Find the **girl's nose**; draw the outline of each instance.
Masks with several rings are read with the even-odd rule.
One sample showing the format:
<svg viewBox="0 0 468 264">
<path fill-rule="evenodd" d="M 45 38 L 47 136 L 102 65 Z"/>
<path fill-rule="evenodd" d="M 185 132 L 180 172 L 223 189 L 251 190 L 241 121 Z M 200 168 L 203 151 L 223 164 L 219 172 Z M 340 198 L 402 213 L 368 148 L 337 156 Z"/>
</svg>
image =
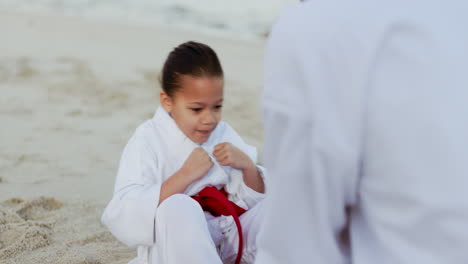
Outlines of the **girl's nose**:
<svg viewBox="0 0 468 264">
<path fill-rule="evenodd" d="M 211 111 L 206 111 L 206 112 L 203 116 L 202 123 L 205 124 L 211 124 L 215 123 L 216 119 L 215 117 L 215 113 L 214 113 Z"/>
</svg>

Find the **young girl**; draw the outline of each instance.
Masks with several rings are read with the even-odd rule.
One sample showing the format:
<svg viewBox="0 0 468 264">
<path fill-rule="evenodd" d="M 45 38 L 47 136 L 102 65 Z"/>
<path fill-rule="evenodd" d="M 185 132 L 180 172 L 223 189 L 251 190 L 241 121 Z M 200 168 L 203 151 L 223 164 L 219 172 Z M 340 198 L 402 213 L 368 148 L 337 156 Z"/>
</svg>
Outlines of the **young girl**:
<svg viewBox="0 0 468 264">
<path fill-rule="evenodd" d="M 264 197 L 264 169 L 256 164 L 256 149 L 246 144 L 227 123 L 220 121 L 223 101 L 223 72 L 216 53 L 206 45 L 194 42 L 187 42 L 177 47 L 169 54 L 162 71 L 162 91 L 160 95 L 160 106 L 152 119 L 139 126 L 123 151 L 114 191 L 114 195 L 103 214 L 102 221 L 118 239 L 129 246 L 138 246 L 138 256 L 130 264 L 176 264 L 253 263 L 256 250 L 255 242 L 260 222 L 260 202 Z"/>
</svg>

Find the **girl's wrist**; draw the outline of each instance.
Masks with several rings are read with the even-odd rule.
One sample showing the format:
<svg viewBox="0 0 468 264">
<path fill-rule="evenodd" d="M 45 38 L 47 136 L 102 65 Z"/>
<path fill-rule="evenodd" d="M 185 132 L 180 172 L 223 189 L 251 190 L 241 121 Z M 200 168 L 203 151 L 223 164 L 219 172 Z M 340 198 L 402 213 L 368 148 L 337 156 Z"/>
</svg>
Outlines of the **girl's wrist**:
<svg viewBox="0 0 468 264">
<path fill-rule="evenodd" d="M 257 169 L 255 164 L 249 160 L 249 162 L 241 169 L 243 172 L 252 171 Z"/>
<path fill-rule="evenodd" d="M 256 165 L 252 162 L 252 165 L 247 168 L 243 171 L 243 179 L 245 184 L 252 189 L 258 192 L 263 193 L 264 193 L 264 185 L 263 180 L 258 169 Z"/>
</svg>

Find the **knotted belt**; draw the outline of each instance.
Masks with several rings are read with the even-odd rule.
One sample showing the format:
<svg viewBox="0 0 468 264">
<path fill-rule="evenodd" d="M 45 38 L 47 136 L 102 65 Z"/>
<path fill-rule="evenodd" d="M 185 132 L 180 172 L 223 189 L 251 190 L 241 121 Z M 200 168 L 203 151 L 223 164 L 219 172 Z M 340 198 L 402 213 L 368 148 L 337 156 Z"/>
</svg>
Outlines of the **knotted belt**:
<svg viewBox="0 0 468 264">
<path fill-rule="evenodd" d="M 227 194 L 224 189 L 220 190 L 214 187 L 206 187 L 199 192 L 198 196 L 192 196 L 193 200 L 194 199 L 200 204 L 204 211 L 208 211 L 214 216 L 218 216 L 223 215 L 228 216 L 232 216 L 235 222 L 237 228 L 239 239 L 238 251 L 236 260 L 235 264 L 239 264 L 241 259 L 243 247 L 243 241 L 242 228 L 239 220 L 239 216 L 243 214 L 246 210 L 240 207 L 231 201 L 227 199 Z"/>
</svg>

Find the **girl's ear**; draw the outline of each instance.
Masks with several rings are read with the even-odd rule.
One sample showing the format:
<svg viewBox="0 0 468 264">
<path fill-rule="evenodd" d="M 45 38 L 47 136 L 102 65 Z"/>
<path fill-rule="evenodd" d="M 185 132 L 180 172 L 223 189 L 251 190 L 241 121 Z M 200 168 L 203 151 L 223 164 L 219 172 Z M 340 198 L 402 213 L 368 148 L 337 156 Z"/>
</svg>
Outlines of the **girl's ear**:
<svg viewBox="0 0 468 264">
<path fill-rule="evenodd" d="M 161 91 L 160 94 L 160 103 L 162 107 L 167 111 L 165 112 L 171 113 L 171 112 L 173 108 L 173 101 L 171 97 L 167 95 L 164 91 Z"/>
</svg>

